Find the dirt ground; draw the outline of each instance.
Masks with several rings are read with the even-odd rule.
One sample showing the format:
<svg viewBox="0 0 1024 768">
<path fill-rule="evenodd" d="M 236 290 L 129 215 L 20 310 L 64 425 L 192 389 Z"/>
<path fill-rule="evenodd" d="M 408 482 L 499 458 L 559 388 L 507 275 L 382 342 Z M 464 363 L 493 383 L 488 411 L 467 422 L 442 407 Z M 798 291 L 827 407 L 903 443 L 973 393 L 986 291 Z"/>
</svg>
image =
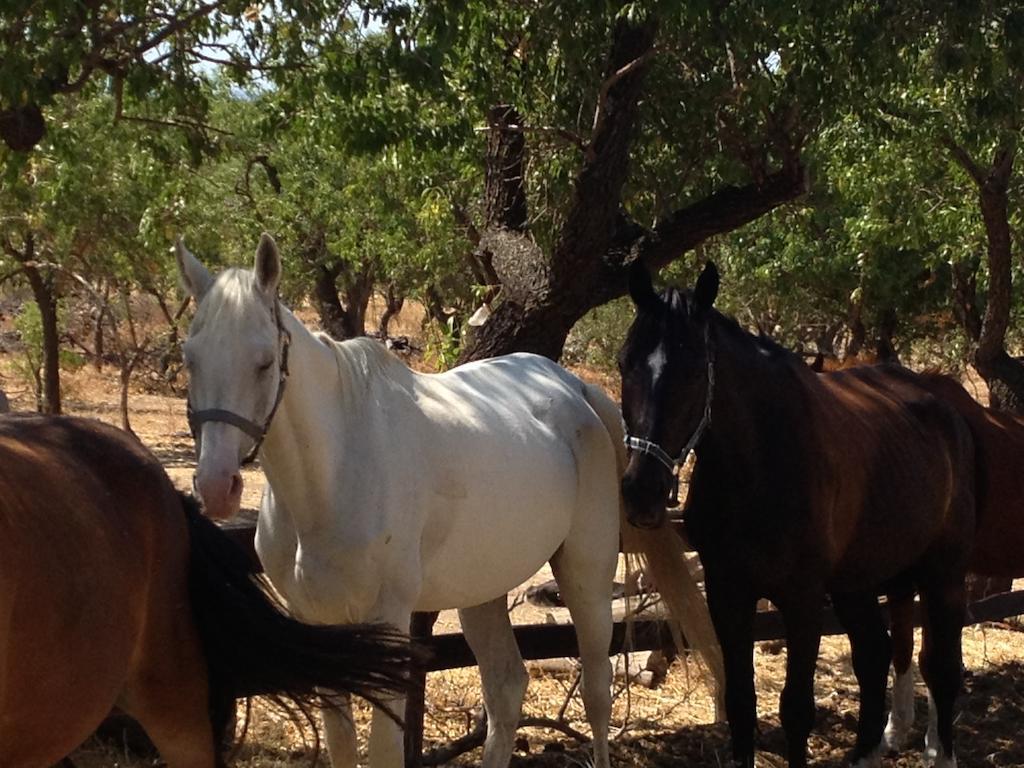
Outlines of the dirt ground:
<svg viewBox="0 0 1024 768">
<path fill-rule="evenodd" d="M 659 689 L 618 685 L 613 718 L 613 764 L 624 766 L 721 766 L 728 763 L 727 729 L 713 723 L 712 701 L 696 667 L 676 661 Z M 960 766 L 1024 766 L 1024 641 L 1019 623 L 975 626 L 964 631 L 965 660 L 969 673 L 957 727 Z M 851 667 L 848 642 L 842 638 L 825 638 L 817 668 L 818 722 L 809 746 L 813 766 L 841 766 L 853 742 L 857 707 L 857 688 Z M 182 399 L 135 390 L 130 401 L 132 425 L 139 437 L 159 456 L 179 488 L 189 487 L 194 460 Z M 253 707 L 246 737 L 233 762 L 240 768 L 295 768 L 312 765 L 317 758 L 313 734 L 257 701 Z M 425 726 L 427 748 L 466 735 L 481 707 L 478 675 L 473 668 L 429 675 Z M 784 674 L 785 654 L 763 644 L 755 650 L 758 700 L 760 762 L 764 765 L 782 765 L 783 739 L 776 712 Z M 588 732 L 578 694 L 565 701 L 573 680 L 572 672 L 545 664 L 531 664 L 531 680 L 524 711 L 525 716 L 553 718 L 564 705 L 567 724 L 579 731 Z M 85 367 L 65 377 L 65 411 L 119 424 L 117 371 Z M 586 765 L 587 750 L 575 740 L 551 729 L 523 728 L 513 766 L 557 768 Z M 77 768 L 139 768 L 155 765 L 151 759 L 128 756 L 122 749 L 92 741 L 72 756 Z M 0 352 L 0 386 L 6 389 L 16 410 L 32 408 L 28 386 L 14 375 L 10 351 Z M 913 750 L 885 760 L 885 766 L 918 766 L 926 713 L 925 687 L 917 681 L 918 723 Z M 568 620 L 564 611 L 517 604 L 512 617 L 519 623 Z M 258 470 L 248 471 L 243 506 L 256 507 L 263 482 Z M 456 759 L 451 765 L 479 765 L 480 749 Z M 370 712 L 361 705 L 356 714 L 358 729 L 365 736 Z M 444 615 L 439 631 L 456 628 L 457 620 L 452 613 Z M 581 374 L 608 386 L 611 380 L 584 370 Z M 318 765 L 328 765 L 325 755 L 320 753 Z M 410 330 L 417 324 L 404 318 Z"/>
</svg>

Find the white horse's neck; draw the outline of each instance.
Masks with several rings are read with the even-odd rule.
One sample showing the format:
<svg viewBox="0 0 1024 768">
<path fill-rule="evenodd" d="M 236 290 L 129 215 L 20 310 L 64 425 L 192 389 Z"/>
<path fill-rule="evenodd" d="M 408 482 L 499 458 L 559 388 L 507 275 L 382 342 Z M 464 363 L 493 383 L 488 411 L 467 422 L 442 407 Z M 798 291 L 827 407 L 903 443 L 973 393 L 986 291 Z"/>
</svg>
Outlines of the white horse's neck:
<svg viewBox="0 0 1024 768">
<path fill-rule="evenodd" d="M 329 439 L 344 424 L 351 409 L 345 383 L 340 380 L 336 354 L 333 349 L 318 339 L 291 312 L 282 308 L 281 318 L 283 327 L 290 333 L 289 372 L 285 392 L 261 450 L 261 464 L 275 495 L 286 507 L 296 529 L 301 530 L 313 521 L 304 519 L 314 512 L 306 510 L 305 498 L 329 487 L 329 479 L 316 476 L 329 463 L 308 460 L 310 453 L 316 451 L 318 445 L 337 454 L 347 449 L 346 440 Z"/>
<path fill-rule="evenodd" d="M 370 340 L 357 340 L 343 344 L 326 343 L 312 333 L 289 311 L 282 309 L 282 324 L 291 335 L 288 378 L 285 392 L 261 450 L 261 463 L 276 498 L 282 502 L 297 531 L 309 530 L 315 527 L 327 504 L 336 505 L 337 499 L 332 498 L 339 479 L 336 472 L 355 467 L 351 452 L 367 453 L 367 446 L 359 441 L 370 432 L 368 425 L 376 414 L 367 394 L 379 371 L 387 368 L 389 377 L 396 376 L 393 366 L 411 376 L 407 368 Z M 309 461 L 319 450 L 331 452 L 322 460 Z"/>
</svg>

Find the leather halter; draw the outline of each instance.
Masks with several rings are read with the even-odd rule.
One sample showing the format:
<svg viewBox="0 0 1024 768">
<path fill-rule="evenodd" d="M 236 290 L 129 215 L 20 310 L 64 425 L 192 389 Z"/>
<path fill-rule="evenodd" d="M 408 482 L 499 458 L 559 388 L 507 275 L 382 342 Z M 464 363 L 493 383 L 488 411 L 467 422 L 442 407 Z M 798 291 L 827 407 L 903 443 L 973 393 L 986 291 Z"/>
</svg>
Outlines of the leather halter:
<svg viewBox="0 0 1024 768">
<path fill-rule="evenodd" d="M 668 501 L 670 506 L 674 507 L 678 505 L 679 472 L 690 454 L 697 446 L 711 422 L 715 377 L 714 360 L 714 348 L 710 341 L 710 323 L 705 329 L 705 346 L 707 358 L 707 383 L 705 405 L 702 417 L 695 430 L 677 457 L 673 457 L 658 444 L 650 440 L 631 435 L 627 431 L 624 437 L 624 443 L 629 450 L 651 456 L 669 471 L 673 479 Z"/>
<path fill-rule="evenodd" d="M 273 311 L 281 356 L 277 391 L 274 403 L 262 425 L 228 410 L 216 408 L 194 411 L 190 395 L 187 399 L 187 416 L 189 427 L 196 449 L 197 461 L 201 454 L 200 430 L 203 424 L 209 422 L 226 423 L 240 430 L 253 439 L 254 443 L 251 449 L 242 460 L 240 466 L 245 466 L 254 462 L 260 449 L 283 397 L 289 373 L 288 362 L 288 353 L 291 340 L 290 332 L 282 326 L 280 308 L 280 302 L 276 298 Z"/>
</svg>

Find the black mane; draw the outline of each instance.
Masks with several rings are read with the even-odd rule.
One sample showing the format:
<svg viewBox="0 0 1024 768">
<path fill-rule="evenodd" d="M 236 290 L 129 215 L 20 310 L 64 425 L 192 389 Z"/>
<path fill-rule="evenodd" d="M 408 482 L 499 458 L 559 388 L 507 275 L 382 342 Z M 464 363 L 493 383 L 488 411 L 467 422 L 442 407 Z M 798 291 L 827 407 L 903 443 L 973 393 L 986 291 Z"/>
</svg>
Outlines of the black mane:
<svg viewBox="0 0 1024 768">
<path fill-rule="evenodd" d="M 743 328 L 736 319 L 712 308 L 711 315 L 713 326 L 735 342 L 753 346 L 759 352 L 766 355 L 771 359 L 778 359 L 803 364 L 798 356 L 763 332 L 755 334 Z M 693 303 L 693 290 L 669 286 L 661 291 L 661 299 L 670 312 L 690 314 Z"/>
</svg>

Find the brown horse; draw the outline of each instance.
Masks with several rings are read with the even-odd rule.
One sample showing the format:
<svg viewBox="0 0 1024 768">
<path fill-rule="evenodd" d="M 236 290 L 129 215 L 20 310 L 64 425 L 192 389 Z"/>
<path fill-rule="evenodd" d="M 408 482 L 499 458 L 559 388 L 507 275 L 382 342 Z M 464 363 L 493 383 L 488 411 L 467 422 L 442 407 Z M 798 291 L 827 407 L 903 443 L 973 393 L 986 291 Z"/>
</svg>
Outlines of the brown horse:
<svg viewBox="0 0 1024 768">
<path fill-rule="evenodd" d="M 960 639 L 964 608 L 964 581 L 975 524 L 973 443 L 967 426 L 955 410 L 904 375 L 890 375 L 887 368 L 864 368 L 817 376 L 798 357 L 765 338 L 751 335 L 712 308 L 718 289 L 718 272 L 709 263 L 692 293 L 669 288 L 658 296 L 644 267 L 638 264 L 631 271 L 630 292 L 638 311 L 620 356 L 623 409 L 632 455 L 622 485 L 630 523 L 655 527 L 662 521 L 682 463 L 691 449 L 697 451 L 686 510 L 686 528 L 703 561 L 708 601 L 725 660 L 727 712 L 735 761 L 745 768 L 754 766 L 755 697 L 752 656 L 754 611 L 758 598 L 768 597 L 784 615 L 788 651 L 786 681 L 779 706 L 790 766 L 806 766 L 806 744 L 814 719 L 813 680 L 821 633 L 822 607 L 827 593 L 851 641 L 854 670 L 860 686 L 861 710 L 853 761 L 859 766 L 879 764 L 885 724 L 885 691 L 891 652 L 889 638 L 877 595 L 918 588 L 925 606 L 927 643 L 921 666 L 937 706 L 940 748 L 935 765 L 954 766 L 953 708 L 961 684 Z"/>
<path fill-rule="evenodd" d="M 971 573 L 984 576 L 1013 578 L 1024 577 L 1024 418 L 1004 411 L 998 411 L 983 407 L 954 378 L 936 373 L 907 374 L 938 398 L 952 406 L 966 421 L 974 437 L 977 468 L 977 524 L 974 551 L 968 567 Z M 893 665 L 895 673 L 893 704 L 885 739 L 892 749 L 901 749 L 913 721 L 913 679 L 910 667 L 913 651 L 913 593 L 890 598 Z M 935 724 L 933 715 L 925 741 L 930 746 L 935 744 Z"/>
<path fill-rule="evenodd" d="M 218 750 L 236 698 L 256 694 L 276 694 L 301 707 L 320 702 L 315 687 L 352 692 L 376 701 L 405 688 L 411 648 L 398 634 L 379 626 L 313 627 L 292 620 L 265 590 L 248 557 L 174 488 L 158 461 L 127 433 L 91 420 L 34 416 L 0 417 L 0 763 L 6 768 L 38 768 L 54 764 L 78 746 L 117 704 L 141 723 L 170 768 L 213 768 L 224 764 Z"/>
</svg>

